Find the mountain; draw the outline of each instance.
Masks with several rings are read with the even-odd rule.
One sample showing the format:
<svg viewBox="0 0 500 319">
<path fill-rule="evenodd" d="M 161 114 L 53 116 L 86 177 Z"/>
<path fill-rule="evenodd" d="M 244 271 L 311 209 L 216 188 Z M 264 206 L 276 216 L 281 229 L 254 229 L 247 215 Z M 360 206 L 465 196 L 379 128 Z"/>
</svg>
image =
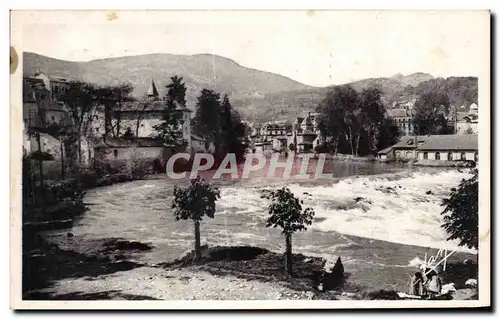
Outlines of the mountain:
<svg viewBox="0 0 500 319">
<path fill-rule="evenodd" d="M 139 97 L 144 95 L 153 78 L 161 96 L 165 95 L 165 87 L 170 81 L 170 77 L 174 75 L 182 76 L 187 86 L 187 106 L 193 109 L 200 91 L 204 88 L 213 89 L 222 94 L 227 93 L 233 106 L 251 121 L 264 121 L 272 119 L 283 120 L 291 120 L 307 111 L 314 111 L 317 106 L 334 86 L 324 87 L 312 87 L 277 74 L 244 67 L 232 60 L 219 56 L 207 54 L 188 55 L 152 54 L 94 60 L 86 62 L 73 62 L 60 60 L 29 52 L 25 52 L 23 56 L 24 76 L 30 76 L 39 70 L 48 75 L 65 77 L 69 79 L 86 81 L 101 85 L 129 82 L 135 87 L 133 94 Z M 417 97 L 427 90 L 434 89 L 448 93 L 452 105 L 469 105 L 473 102 L 477 103 L 477 78 L 465 77 L 436 78 L 426 73 L 414 73 L 408 75 L 398 74 L 388 77 L 370 78 L 347 83 L 357 90 L 375 86 L 383 91 L 383 101 L 389 106 L 395 101 L 407 101 Z"/>
<path fill-rule="evenodd" d="M 327 92 L 333 89 L 333 86 L 322 88 L 313 88 L 283 92 L 271 93 L 261 97 L 235 99 L 232 104 L 243 109 L 249 116 L 258 120 L 266 120 L 273 116 L 277 119 L 284 120 L 303 114 L 305 110 L 313 111 L 322 100 Z M 346 83 L 358 91 L 371 87 L 377 87 L 381 89 L 383 93 L 383 99 L 386 104 L 390 105 L 392 101 L 409 100 L 412 98 L 412 94 L 404 95 L 400 94 L 408 87 L 413 87 L 423 82 L 435 79 L 432 75 L 425 73 L 414 73 L 409 75 L 397 74 L 389 78 L 384 77 L 364 79 L 357 81 Z M 261 109 L 270 109 L 274 112 L 262 112 Z"/>
<path fill-rule="evenodd" d="M 23 57 L 24 76 L 31 76 L 39 70 L 47 75 L 64 77 L 69 79 L 86 81 L 101 85 L 129 82 L 135 87 L 133 94 L 137 96 L 144 96 L 153 78 L 161 96 L 165 95 L 165 87 L 170 81 L 171 76 L 178 75 L 183 77 L 187 85 L 187 97 L 188 105 L 192 107 L 196 102 L 196 98 L 203 88 L 213 89 L 222 94 L 227 93 L 230 98 L 258 97 L 274 92 L 300 90 L 313 88 L 283 76 L 267 72 L 244 67 L 232 60 L 219 56 L 207 54 L 187 55 L 159 54 L 152 54 L 94 60 L 86 62 L 73 62 L 60 60 L 29 52 L 24 52 Z"/>
</svg>

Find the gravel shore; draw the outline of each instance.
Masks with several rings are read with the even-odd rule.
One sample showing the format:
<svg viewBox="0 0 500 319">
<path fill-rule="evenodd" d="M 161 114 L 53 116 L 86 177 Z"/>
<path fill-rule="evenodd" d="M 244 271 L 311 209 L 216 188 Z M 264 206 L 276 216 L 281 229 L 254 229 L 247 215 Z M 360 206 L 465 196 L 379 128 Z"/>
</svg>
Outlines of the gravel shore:
<svg viewBox="0 0 500 319">
<path fill-rule="evenodd" d="M 114 299 L 131 299 L 126 296 L 137 296 L 150 297 L 143 299 L 175 300 L 268 300 L 291 299 L 311 299 L 315 296 L 313 292 L 299 292 L 285 287 L 277 282 L 273 283 L 269 282 L 249 281 L 231 276 L 217 276 L 201 271 L 192 271 L 185 269 L 166 270 L 161 268 L 147 266 L 90 279 L 85 277 L 81 278 L 68 278 L 57 282 L 53 287 L 41 290 L 40 293 L 49 293 L 56 299 L 70 295 L 83 297 L 88 296 L 97 296 L 107 293 Z M 117 294 L 112 294 L 118 291 L 123 297 Z"/>
</svg>

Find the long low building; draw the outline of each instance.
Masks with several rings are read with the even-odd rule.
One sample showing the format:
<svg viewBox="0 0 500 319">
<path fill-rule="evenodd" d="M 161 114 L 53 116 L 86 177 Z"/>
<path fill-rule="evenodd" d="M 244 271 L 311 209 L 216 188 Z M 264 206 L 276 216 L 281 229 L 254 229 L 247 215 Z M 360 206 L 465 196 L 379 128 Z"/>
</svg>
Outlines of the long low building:
<svg viewBox="0 0 500 319">
<path fill-rule="evenodd" d="M 440 135 L 418 136 L 404 136 L 399 142 L 392 146 L 378 152 L 378 156 L 380 160 L 407 160 L 405 161 L 418 160 L 463 161 L 478 161 L 478 135 L 474 134 L 466 134 L 464 135 Z"/>
<path fill-rule="evenodd" d="M 454 161 L 460 160 L 461 161 L 478 161 L 478 136 L 474 134 L 468 134 L 464 135 L 440 135 L 430 136 L 427 141 L 417 148 L 417 158 L 420 160 L 431 160 Z"/>
</svg>

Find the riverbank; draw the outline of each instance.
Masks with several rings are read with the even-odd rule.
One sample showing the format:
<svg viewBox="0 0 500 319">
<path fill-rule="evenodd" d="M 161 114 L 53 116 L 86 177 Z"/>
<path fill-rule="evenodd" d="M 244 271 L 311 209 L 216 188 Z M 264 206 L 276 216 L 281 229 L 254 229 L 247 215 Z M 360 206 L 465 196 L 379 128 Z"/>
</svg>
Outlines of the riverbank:
<svg viewBox="0 0 500 319">
<path fill-rule="evenodd" d="M 401 300 L 397 291 L 384 290 L 368 291 L 350 283 L 347 268 L 342 282 L 337 282 L 335 286 L 326 287 L 325 275 L 335 273 L 324 259 L 294 254 L 294 277 L 287 277 L 283 271 L 283 254 L 256 247 L 217 247 L 205 248 L 202 261 L 194 262 L 192 251 L 172 262 L 156 264 L 139 263 L 134 261 L 138 255 L 156 248 L 147 243 L 132 242 L 114 238 L 98 240 L 88 240 L 71 235 L 65 240 L 60 239 L 58 243 L 44 241 L 37 251 L 28 251 L 27 259 L 34 267 L 26 273 L 23 297 L 26 300 L 278 300 L 311 299 L 334 300 Z M 443 299 L 464 299 L 473 298 L 476 293 L 474 288 L 465 286 L 465 282 L 477 268 L 477 264 L 471 263 L 467 265 L 452 264 L 448 266 L 447 276 L 443 276 L 444 283 L 454 282 L 458 291 L 447 294 Z M 318 279 L 322 282 L 318 287 Z"/>
</svg>

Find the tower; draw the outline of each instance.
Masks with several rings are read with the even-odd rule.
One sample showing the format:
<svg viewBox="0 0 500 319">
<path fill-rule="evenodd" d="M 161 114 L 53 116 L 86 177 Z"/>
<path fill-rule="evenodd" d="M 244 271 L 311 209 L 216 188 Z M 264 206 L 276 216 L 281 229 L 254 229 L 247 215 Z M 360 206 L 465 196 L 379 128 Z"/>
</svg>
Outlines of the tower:
<svg viewBox="0 0 500 319">
<path fill-rule="evenodd" d="M 154 80 L 152 80 L 149 88 L 147 92 L 147 99 L 151 101 L 155 101 L 159 100 L 159 95 L 156 86 L 154 82 Z"/>
</svg>

